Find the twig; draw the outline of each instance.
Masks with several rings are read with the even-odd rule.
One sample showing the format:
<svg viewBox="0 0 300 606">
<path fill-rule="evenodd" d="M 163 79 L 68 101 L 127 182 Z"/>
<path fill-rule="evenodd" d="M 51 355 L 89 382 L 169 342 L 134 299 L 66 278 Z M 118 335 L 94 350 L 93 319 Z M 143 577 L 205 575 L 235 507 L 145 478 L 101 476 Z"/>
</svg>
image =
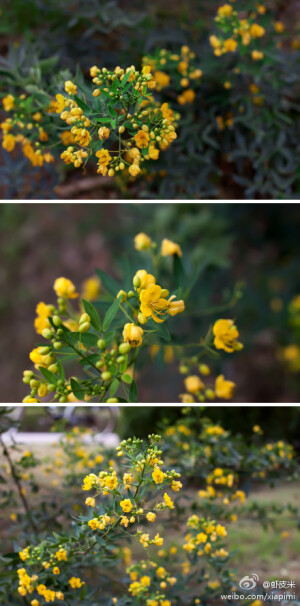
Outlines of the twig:
<svg viewBox="0 0 300 606">
<path fill-rule="evenodd" d="M 19 495 L 21 501 L 33 529 L 38 534 L 38 529 L 32 517 L 30 508 L 26 498 L 25 499 L 20 481 L 13 462 L 10 456 L 10 454 L 0 435 L 0 441 L 3 449 L 3 453 L 7 460 L 10 468 L 11 475 L 16 485 Z"/>
</svg>

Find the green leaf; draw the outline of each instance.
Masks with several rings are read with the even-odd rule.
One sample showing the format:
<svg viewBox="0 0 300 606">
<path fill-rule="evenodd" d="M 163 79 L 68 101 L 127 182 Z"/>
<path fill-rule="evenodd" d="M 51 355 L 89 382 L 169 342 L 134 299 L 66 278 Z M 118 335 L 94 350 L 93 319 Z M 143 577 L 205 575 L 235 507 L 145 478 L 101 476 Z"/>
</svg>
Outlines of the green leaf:
<svg viewBox="0 0 300 606">
<path fill-rule="evenodd" d="M 124 88 L 127 83 L 129 78 L 131 74 L 131 70 L 129 70 L 124 77 L 121 82 L 121 87 Z"/>
<path fill-rule="evenodd" d="M 90 316 L 92 325 L 97 331 L 101 331 L 101 322 L 97 311 L 93 305 L 88 301 L 82 299 L 82 302 L 86 313 Z"/>
<path fill-rule="evenodd" d="M 133 379 L 130 386 L 129 395 L 129 402 L 131 403 L 135 403 L 137 402 L 138 392 L 136 384 L 134 380 Z"/>
<path fill-rule="evenodd" d="M 119 381 L 118 379 L 114 379 L 111 384 L 110 389 L 110 397 L 113 397 L 117 390 L 119 386 Z"/>
<path fill-rule="evenodd" d="M 59 379 L 59 377 L 47 369 L 43 367 L 39 367 L 39 369 L 41 373 L 46 379 L 49 383 L 53 383 L 56 384 Z"/>
<path fill-rule="evenodd" d="M 88 111 L 89 113 L 90 109 L 87 104 L 82 101 L 76 94 L 74 97 L 74 98 L 77 104 L 82 110 L 87 111 Z"/>
<path fill-rule="evenodd" d="M 120 289 L 118 282 L 106 274 L 106 273 L 99 269 L 94 270 L 98 276 L 101 280 L 105 288 L 108 292 L 114 296 L 116 296 L 117 293 Z"/>
<path fill-rule="evenodd" d="M 129 384 L 131 384 L 133 379 L 132 378 L 128 373 L 122 375 L 122 381 L 124 381 Z"/>
<path fill-rule="evenodd" d="M 160 324 L 160 325 L 157 332 L 159 336 L 163 339 L 167 341 L 169 341 L 171 340 L 171 336 L 169 331 L 165 324 Z"/>
<path fill-rule="evenodd" d="M 182 262 L 180 257 L 176 254 L 174 256 L 174 266 L 173 264 L 174 270 L 174 275 L 175 281 L 177 285 L 182 287 L 184 283 L 184 270 Z"/>
<path fill-rule="evenodd" d="M 119 298 L 115 299 L 115 300 L 109 308 L 104 318 L 103 325 L 103 330 L 104 332 L 108 329 L 118 310 L 121 303 L 121 295 Z"/>
<path fill-rule="evenodd" d="M 71 378 L 70 381 L 72 391 L 75 397 L 79 400 L 84 400 L 85 393 L 80 384 L 73 378 Z"/>
</svg>

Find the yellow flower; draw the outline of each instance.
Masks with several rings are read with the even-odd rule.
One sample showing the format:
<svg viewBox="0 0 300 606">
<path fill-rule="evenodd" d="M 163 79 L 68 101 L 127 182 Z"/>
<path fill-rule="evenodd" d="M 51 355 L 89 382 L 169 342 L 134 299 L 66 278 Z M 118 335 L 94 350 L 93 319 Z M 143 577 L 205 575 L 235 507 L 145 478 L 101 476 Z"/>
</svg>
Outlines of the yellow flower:
<svg viewBox="0 0 300 606">
<path fill-rule="evenodd" d="M 65 90 L 68 94 L 73 95 L 77 94 L 77 88 L 75 84 L 71 81 L 69 80 L 65 82 L 64 86 Z"/>
<path fill-rule="evenodd" d="M 236 49 L 238 44 L 237 41 L 232 38 L 231 38 L 224 40 L 224 52 L 235 52 Z"/>
<path fill-rule="evenodd" d="M 81 581 L 80 578 L 72 577 L 69 581 L 69 583 L 73 589 L 78 588 L 79 588 L 85 583 Z"/>
<path fill-rule="evenodd" d="M 215 35 L 211 35 L 209 39 L 211 46 L 215 49 L 220 49 L 221 47 L 221 42 Z"/>
<path fill-rule="evenodd" d="M 138 147 L 139 148 L 144 149 L 142 148 L 147 148 L 150 137 L 148 133 L 143 130 L 139 130 L 134 137 L 135 142 Z"/>
<path fill-rule="evenodd" d="M 102 174 L 104 176 L 107 174 L 108 170 L 107 165 L 108 167 L 109 163 L 112 159 L 107 149 L 101 149 L 95 153 L 96 157 L 98 157 L 98 167 L 97 172 Z"/>
<path fill-rule="evenodd" d="M 136 287 L 138 294 L 142 290 L 148 288 L 150 285 L 155 284 L 155 278 L 152 274 L 148 274 L 145 270 L 138 270 L 135 275 L 133 279 L 133 283 Z M 137 287 L 136 284 L 139 280 L 139 284 Z"/>
<path fill-rule="evenodd" d="M 46 328 L 50 328 L 50 323 L 48 318 L 52 315 L 51 310 L 51 306 L 45 304 L 45 303 L 41 302 L 37 305 L 36 310 L 37 316 L 34 321 L 34 326 L 37 333 L 38 334 L 42 334 L 42 331 Z"/>
<path fill-rule="evenodd" d="M 274 23 L 274 27 L 276 32 L 278 33 L 282 33 L 283 32 L 285 28 L 284 29 L 284 24 L 282 22 L 278 21 Z"/>
<path fill-rule="evenodd" d="M 179 256 L 180 257 L 182 257 L 182 253 L 181 248 L 178 244 L 172 241 L 167 239 L 163 239 L 161 246 L 161 254 L 162 256 L 175 255 L 175 254 Z"/>
<path fill-rule="evenodd" d="M 215 392 L 217 397 L 220 398 L 228 400 L 232 398 L 235 386 L 235 383 L 224 379 L 224 375 L 220 375 L 216 378 L 215 385 Z"/>
<path fill-rule="evenodd" d="M 193 103 L 194 99 L 195 99 L 196 95 L 195 91 L 191 89 L 187 89 L 183 91 L 181 95 L 179 95 L 177 99 L 179 104 L 181 105 L 185 105 L 187 103 Z"/>
<path fill-rule="evenodd" d="M 106 127 L 100 127 L 98 131 L 99 138 L 102 140 L 103 140 L 108 138 L 110 134 L 110 130 Z"/>
<path fill-rule="evenodd" d="M 142 328 L 138 326 L 133 323 L 128 323 L 124 325 L 123 334 L 123 338 L 125 343 L 129 343 L 131 347 L 136 347 L 141 345 L 142 343 L 142 337 L 144 332 Z"/>
<path fill-rule="evenodd" d="M 133 507 L 133 505 L 130 499 L 125 499 L 120 502 L 120 505 L 124 513 L 130 513 Z"/>
<path fill-rule="evenodd" d="M 154 469 L 154 471 L 152 473 L 152 477 L 154 481 L 156 484 L 160 484 L 163 482 L 166 475 L 160 468 L 156 466 Z"/>
<path fill-rule="evenodd" d="M 150 237 L 146 234 L 144 232 L 140 232 L 135 236 L 134 241 L 135 245 L 135 249 L 140 251 L 149 249 L 152 243 L 152 241 Z"/>
<path fill-rule="evenodd" d="M 168 313 L 172 316 L 174 316 L 178 314 L 178 313 L 182 313 L 185 309 L 185 304 L 183 300 L 172 300 L 175 299 L 175 295 L 173 295 L 173 296 L 169 298 L 169 306 Z"/>
<path fill-rule="evenodd" d="M 195 402 L 194 398 L 191 394 L 187 394 L 186 393 L 182 394 L 179 394 L 180 400 L 181 398 L 182 403 L 193 403 Z"/>
<path fill-rule="evenodd" d="M 151 317 L 155 322 L 160 323 L 164 321 L 164 318 L 159 316 L 165 316 L 168 312 L 170 304 L 162 294 L 162 288 L 158 285 L 154 284 L 150 284 L 146 289 L 141 291 L 140 297 L 141 305 L 140 309 L 142 314 L 147 318 Z"/>
<path fill-rule="evenodd" d="M 235 340 L 239 337 L 239 332 L 234 324 L 233 320 L 221 319 L 216 321 L 213 328 L 214 340 L 214 344 L 217 349 L 224 349 L 226 352 L 231 353 L 236 349 L 240 349 L 240 344 Z"/>
<path fill-rule="evenodd" d="M 62 277 L 55 279 L 54 285 L 53 287 L 58 297 L 66 298 L 69 299 L 78 297 L 78 293 L 76 293 L 76 288 L 72 281 L 63 277 Z"/>
<path fill-rule="evenodd" d="M 196 394 L 198 392 L 203 390 L 204 388 L 204 384 L 201 380 L 197 375 L 192 375 L 187 377 L 186 377 L 184 381 L 186 390 L 190 393 L 192 394 Z"/>
<path fill-rule="evenodd" d="M 169 86 L 170 82 L 170 76 L 164 72 L 159 70 L 158 70 L 154 72 L 154 78 L 156 83 L 156 87 L 159 91 L 160 90 L 164 87 L 165 87 Z"/>
<path fill-rule="evenodd" d="M 256 61 L 262 59 L 264 57 L 264 53 L 260 51 L 256 50 L 253 50 L 251 54 L 252 58 L 252 59 Z"/>
<path fill-rule="evenodd" d="M 87 505 L 94 508 L 95 506 L 95 498 L 89 497 L 87 499 L 86 497 L 85 504 Z"/>
<path fill-rule="evenodd" d="M 75 140 L 74 141 L 74 137 L 71 131 L 68 130 L 61 132 L 60 136 L 62 143 L 67 146 L 68 145 L 73 144 Z"/>
<path fill-rule="evenodd" d="M 5 150 L 9 152 L 13 151 L 13 150 L 15 146 L 16 140 L 13 134 L 5 134 L 3 138 L 2 145 L 2 146 Z"/>
<path fill-rule="evenodd" d="M 62 548 L 60 548 L 56 553 L 55 555 L 58 560 L 61 561 L 67 561 L 67 551 Z"/>
<path fill-rule="evenodd" d="M 138 175 L 141 171 L 140 167 L 139 166 L 138 162 L 133 162 L 133 164 L 129 167 L 128 171 L 129 170 L 130 175 L 134 177 Z"/>
<path fill-rule="evenodd" d="M 251 25 L 249 32 L 251 37 L 256 38 L 262 37 L 265 33 L 266 30 L 261 26 L 259 24 L 255 24 L 255 23 Z"/>
<path fill-rule="evenodd" d="M 74 136 L 74 140 L 80 145 L 84 147 L 88 146 L 88 145 L 91 140 L 91 136 L 88 130 L 84 128 L 80 128 L 74 127 L 71 130 L 71 132 Z"/>
<path fill-rule="evenodd" d="M 156 518 L 156 514 L 152 512 L 148 512 L 150 513 L 147 513 L 146 518 L 149 522 L 154 522 Z"/>
<path fill-rule="evenodd" d="M 14 99 L 13 95 L 10 94 L 8 95 L 2 99 L 2 103 L 5 111 L 7 111 L 7 112 L 14 108 Z"/>
<path fill-rule="evenodd" d="M 166 492 L 164 495 L 164 499 L 165 503 L 169 509 L 174 509 L 174 504 L 172 500 Z"/>
<path fill-rule="evenodd" d="M 228 4 L 224 4 L 223 6 L 219 7 L 217 13 L 219 17 L 228 17 L 232 14 L 233 8 L 232 6 Z"/>
<path fill-rule="evenodd" d="M 97 299 L 99 295 L 101 286 L 101 283 L 100 279 L 96 276 L 92 276 L 84 281 L 82 285 L 82 298 L 89 301 L 92 301 Z"/>
</svg>

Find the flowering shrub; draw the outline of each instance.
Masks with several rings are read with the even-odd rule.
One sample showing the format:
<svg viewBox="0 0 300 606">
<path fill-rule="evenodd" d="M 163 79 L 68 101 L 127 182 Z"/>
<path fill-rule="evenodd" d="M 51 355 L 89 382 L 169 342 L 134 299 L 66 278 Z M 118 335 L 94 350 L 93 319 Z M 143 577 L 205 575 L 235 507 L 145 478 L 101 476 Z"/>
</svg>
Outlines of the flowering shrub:
<svg viewBox="0 0 300 606">
<path fill-rule="evenodd" d="M 2 101 L 4 109 L 10 116 L 1 125 L 4 134 L 2 145 L 5 150 L 12 153 L 17 143 L 21 143 L 23 154 L 29 159 L 33 166 L 42 166 L 44 162 L 53 162 L 53 155 L 47 151 L 49 144 L 49 132 L 53 131 L 58 141 L 51 144 L 57 146 L 59 137 L 67 149 L 60 154 L 64 162 L 79 167 L 94 153 L 98 161 L 98 172 L 104 175 L 114 176 L 115 172 L 127 168 L 130 175 L 134 177 L 140 173 L 140 163 L 150 159 L 156 160 L 159 156 L 160 150 L 165 150 L 176 137 L 174 124 L 175 115 L 166 102 L 160 106 L 146 92 L 155 85 L 149 66 L 144 66 L 140 74 L 133 66 L 125 71 L 118 67 L 112 72 L 104 68 L 100 69 L 93 65 L 90 70 L 90 74 L 96 87 L 92 91 L 80 80 L 78 85 L 82 91 L 78 92 L 76 84 L 70 80 L 65 81 L 64 88 L 69 97 L 59 94 L 40 111 L 36 111 L 36 102 L 32 97 L 7 95 Z M 54 119 L 56 112 L 68 127 L 63 131 Z M 113 146 L 116 142 L 116 149 L 103 148 L 103 143 Z M 48 143 L 41 148 L 41 142 Z"/>
<path fill-rule="evenodd" d="M 247 504 L 247 493 L 252 478 L 260 483 L 295 477 L 298 470 L 292 447 L 286 443 L 264 444 L 260 427 L 253 427 L 253 437 L 248 443 L 205 418 L 196 420 L 194 411 L 185 410 L 185 417 L 164 431 L 164 435 L 151 434 L 146 442 L 135 437 L 121 441 L 114 454 L 85 443 L 85 432 L 77 427 L 64 436 L 55 457 L 48 461 L 43 453 L 19 452 L 19 447 L 6 448 L 0 435 L 4 458 L 1 464 L 3 490 L 1 500 L 1 519 L 6 525 L 1 532 L 8 533 L 2 558 L 5 562 L 5 574 L 0 575 L 0 595 L 5 596 L 6 604 L 38 606 L 48 603 L 96 604 L 100 596 L 103 604 L 166 606 L 183 603 L 192 605 L 218 599 L 221 593 L 228 593 L 236 587 L 236 574 L 230 567 L 230 531 L 239 516 L 260 521 L 267 527 L 284 512 L 297 520 L 298 508 L 286 504 L 282 506 Z M 12 426 L 5 410 L 1 410 L 1 429 Z M 200 464 L 195 467 L 195 456 L 199 457 Z M 49 473 L 53 478 L 50 491 Z M 47 481 L 44 486 L 43 476 L 46 472 Z M 195 478 L 191 485 L 191 472 Z"/>
<path fill-rule="evenodd" d="M 299 82 L 299 40 L 297 35 L 289 35 L 283 22 L 277 18 L 276 6 L 270 6 L 251 0 L 245 0 L 237 5 L 233 2 L 215 5 L 214 19 L 206 28 L 203 8 L 197 10 L 194 25 L 182 23 L 177 36 L 159 34 L 159 42 L 147 39 L 147 22 L 140 14 L 139 45 L 130 29 L 125 53 L 120 53 L 120 66 L 97 67 L 89 62 L 90 72 L 95 87 L 91 89 L 86 73 L 85 52 L 79 54 L 78 60 L 83 69 L 74 76 L 66 69 L 58 70 L 56 81 L 50 78 L 37 80 L 35 71 L 29 68 L 22 77 L 16 77 L 16 71 L 5 63 L 4 76 L 8 86 L 3 87 L 3 108 L 7 115 L 2 124 L 4 149 L 12 153 L 18 142 L 27 158 L 37 167 L 56 161 L 59 171 L 63 162 L 82 169 L 90 159 L 100 174 L 113 176 L 123 195 L 139 175 L 139 197 L 224 198 L 223 186 L 227 188 L 233 197 L 284 198 L 298 195 L 298 145 L 299 113 L 297 103 L 297 93 Z M 101 22 L 101 18 L 91 18 L 91 31 L 95 31 Z M 136 65 L 144 64 L 140 72 L 135 66 L 125 67 L 128 55 Z M 80 7 L 76 7 L 78 23 L 86 22 Z M 69 11 L 67 6 L 62 21 L 68 23 Z M 33 117 L 41 113 L 40 123 Z M 62 56 L 58 64 L 66 66 Z M 91 60 L 99 55 L 96 48 Z M 50 102 L 53 112 L 47 115 Z M 124 23 L 123 11 L 119 23 Z"/>
<path fill-rule="evenodd" d="M 185 380 L 185 391 L 180 398 L 185 402 L 203 401 L 219 398 L 228 400 L 232 397 L 235 385 L 232 381 L 225 380 L 224 375 L 218 375 L 214 384 L 206 387 L 202 379 L 194 374 L 194 367 L 204 376 L 211 374 L 209 366 L 201 363 L 203 355 L 218 357 L 218 349 L 231 354 L 242 349 L 242 344 L 238 341 L 239 333 L 232 319 L 218 319 L 208 330 L 206 336 L 191 343 L 171 335 L 166 325 L 174 316 L 176 325 L 180 322 L 178 315 L 185 313 L 189 294 L 195 281 L 195 276 L 186 278 L 181 260 L 182 252 L 178 244 L 167 239 L 163 240 L 157 253 L 157 245 L 144 232 L 135 236 L 135 248 L 140 252 L 145 252 L 145 269 L 140 269 L 132 276 L 130 269 L 124 281 L 128 284 L 126 291 L 113 279 L 97 269 L 97 276 L 85 281 L 81 301 L 74 309 L 74 304 L 79 296 L 75 286 L 69 279 L 62 277 L 56 279 L 54 285 L 57 301 L 56 305 L 39 302 L 36 309 L 35 329 L 47 342 L 40 343 L 30 352 L 30 360 L 35 364 L 35 370 L 24 370 L 23 382 L 31 387 L 31 393 L 22 400 L 26 403 L 57 400 L 63 402 L 81 400 L 113 403 L 130 401 L 135 403 L 138 398 L 134 374 L 137 359 L 145 348 L 149 348 L 151 355 L 156 356 L 164 341 L 168 343 L 165 355 L 171 362 L 175 356 L 180 364 L 180 372 L 188 375 Z M 167 265 L 165 257 L 172 257 L 174 266 L 174 274 L 171 292 L 165 286 L 164 271 Z M 70 373 L 66 378 L 65 367 L 69 361 L 77 374 Z M 237 290 L 228 307 L 242 294 Z M 101 295 L 101 279 L 106 292 Z"/>
</svg>

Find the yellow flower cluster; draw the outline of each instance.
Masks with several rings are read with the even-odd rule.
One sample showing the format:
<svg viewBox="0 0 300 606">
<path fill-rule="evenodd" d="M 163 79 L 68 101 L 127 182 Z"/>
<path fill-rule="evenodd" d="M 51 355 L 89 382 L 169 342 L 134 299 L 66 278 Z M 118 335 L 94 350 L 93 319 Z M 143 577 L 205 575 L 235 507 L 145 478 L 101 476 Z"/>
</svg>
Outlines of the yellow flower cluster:
<svg viewBox="0 0 300 606">
<path fill-rule="evenodd" d="M 195 67 L 195 54 L 187 45 L 183 45 L 178 53 L 171 52 L 166 49 L 159 49 L 154 56 L 145 56 L 143 59 L 144 64 L 150 65 L 154 74 L 155 88 L 158 92 L 167 87 L 172 83 L 176 88 L 181 90 L 180 94 L 177 96 L 177 100 L 180 105 L 192 104 L 195 99 L 196 95 L 194 88 L 200 81 L 203 74 L 202 70 Z"/>
<path fill-rule="evenodd" d="M 225 538 L 227 535 L 227 530 L 223 525 L 217 524 L 213 521 L 200 519 L 197 515 L 193 515 L 188 520 L 187 525 L 193 532 L 188 533 L 185 538 L 186 542 L 183 547 L 188 553 L 196 551 L 199 556 L 206 555 L 211 558 L 227 558 L 229 554 L 223 549 L 218 549 L 213 552 L 214 542 L 219 546 L 219 540 Z"/>
<path fill-rule="evenodd" d="M 266 33 L 266 29 L 254 21 L 255 13 L 253 13 L 246 18 L 239 18 L 238 13 L 231 4 L 226 3 L 218 8 L 217 14 L 215 19 L 218 26 L 224 32 L 222 36 L 211 35 L 209 40 L 216 56 L 220 56 L 227 53 L 234 52 L 240 47 L 241 48 L 250 46 L 252 59 L 255 61 L 261 60 L 264 56 L 264 52 L 256 48 L 256 40 L 262 38 Z"/>
<path fill-rule="evenodd" d="M 31 163 L 35 167 L 41 167 L 45 163 L 52 163 L 54 159 L 53 155 L 41 144 L 45 143 L 49 140 L 49 135 L 41 123 L 45 119 L 49 122 L 49 117 L 47 113 L 43 114 L 39 111 L 37 112 L 33 107 L 30 99 L 23 94 L 17 97 L 10 94 L 2 99 L 3 107 L 5 111 L 13 115 L 8 117 L 0 124 L 3 133 L 2 146 L 7 152 L 12 152 L 15 148 L 16 144 L 21 144 L 21 149 L 23 154 Z"/>
<path fill-rule="evenodd" d="M 94 152 L 98 162 L 97 173 L 111 177 L 117 172 L 126 170 L 131 177 L 136 177 L 141 171 L 140 164 L 149 159 L 158 160 L 160 149 L 164 150 L 176 139 L 175 124 L 176 117 L 166 102 L 161 105 L 155 103 L 154 99 L 147 93 L 148 89 L 155 88 L 155 82 L 149 65 L 145 65 L 140 73 L 133 65 L 125 70 L 118 66 L 112 71 L 94 66 L 90 68 L 90 73 L 93 83 L 97 86 L 92 93 L 95 98 L 101 97 L 108 106 L 109 110 L 107 114 L 101 116 L 98 105 L 96 109 L 100 117 L 95 120 L 95 112 L 92 107 L 84 114 L 79 102 L 73 96 L 78 94 L 76 85 L 70 81 L 65 82 L 65 89 L 69 97 L 56 94 L 56 111 L 60 116 L 71 128 L 63 140 L 68 146 L 61 156 L 65 163 L 80 167 Z M 104 141 L 108 139 L 110 143 L 119 139 L 119 151 L 102 147 Z M 132 115 L 128 109 L 139 100 L 140 96 L 147 96 L 137 108 Z M 82 147 L 78 150 L 68 143 L 76 144 Z M 69 132 L 73 140 L 69 141 Z M 99 149 L 99 139 L 102 143 Z M 105 125 L 109 123 L 109 128 Z"/>
</svg>

